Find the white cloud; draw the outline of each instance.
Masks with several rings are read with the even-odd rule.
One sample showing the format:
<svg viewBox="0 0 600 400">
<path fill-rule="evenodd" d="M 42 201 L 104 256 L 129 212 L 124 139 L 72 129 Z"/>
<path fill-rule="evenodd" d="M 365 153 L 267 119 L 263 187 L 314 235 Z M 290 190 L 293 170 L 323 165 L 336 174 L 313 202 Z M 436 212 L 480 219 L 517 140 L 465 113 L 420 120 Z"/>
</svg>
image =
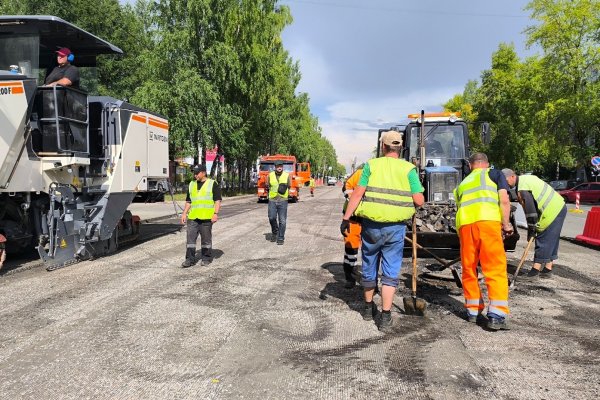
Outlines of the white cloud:
<svg viewBox="0 0 600 400">
<path fill-rule="evenodd" d="M 313 46 L 302 38 L 294 37 L 286 46 L 290 54 L 293 54 L 293 59 L 299 62 L 302 76 L 297 91 L 300 92 L 305 92 L 309 94 L 311 98 L 316 98 L 322 101 L 329 101 L 334 90 L 330 83 L 331 81 L 331 72 L 330 67 L 321 53 Z"/>
<path fill-rule="evenodd" d="M 442 88 L 437 90 L 419 91 L 411 92 L 401 96 L 361 101 L 345 101 L 332 104 L 327 109 L 329 115 L 321 118 L 320 125 L 322 127 L 324 136 L 328 138 L 335 147 L 339 162 L 346 166 L 349 172 L 351 164 L 355 157 L 358 163 L 363 162 L 372 157 L 372 153 L 376 146 L 378 128 L 386 128 L 402 122 L 411 113 L 418 113 L 422 108 L 426 111 L 438 111 L 442 109 L 442 104 L 458 93 L 462 92 L 463 88 L 455 88 Z"/>
</svg>

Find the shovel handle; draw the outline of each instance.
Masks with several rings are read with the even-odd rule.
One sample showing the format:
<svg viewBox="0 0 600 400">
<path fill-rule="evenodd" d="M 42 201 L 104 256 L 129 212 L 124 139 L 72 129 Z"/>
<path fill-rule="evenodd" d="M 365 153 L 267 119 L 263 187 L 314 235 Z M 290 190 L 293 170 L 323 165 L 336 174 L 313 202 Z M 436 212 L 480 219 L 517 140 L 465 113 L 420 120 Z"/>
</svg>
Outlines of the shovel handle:
<svg viewBox="0 0 600 400">
<path fill-rule="evenodd" d="M 531 237 L 529 241 L 521 258 L 517 268 L 513 277 L 512 281 L 508 287 L 513 288 L 519 272 L 527 256 L 531 246 L 535 239 L 535 237 Z"/>
</svg>

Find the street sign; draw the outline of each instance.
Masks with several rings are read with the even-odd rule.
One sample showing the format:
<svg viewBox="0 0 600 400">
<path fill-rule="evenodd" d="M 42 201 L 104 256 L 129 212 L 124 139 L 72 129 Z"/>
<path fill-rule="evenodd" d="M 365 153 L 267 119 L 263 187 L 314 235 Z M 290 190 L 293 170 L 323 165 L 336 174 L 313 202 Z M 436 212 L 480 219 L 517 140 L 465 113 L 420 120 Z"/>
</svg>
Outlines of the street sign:
<svg viewBox="0 0 600 400">
<path fill-rule="evenodd" d="M 594 156 L 593 158 L 592 156 L 591 163 L 592 165 L 598 168 L 599 166 L 600 168 L 600 156 Z"/>
</svg>

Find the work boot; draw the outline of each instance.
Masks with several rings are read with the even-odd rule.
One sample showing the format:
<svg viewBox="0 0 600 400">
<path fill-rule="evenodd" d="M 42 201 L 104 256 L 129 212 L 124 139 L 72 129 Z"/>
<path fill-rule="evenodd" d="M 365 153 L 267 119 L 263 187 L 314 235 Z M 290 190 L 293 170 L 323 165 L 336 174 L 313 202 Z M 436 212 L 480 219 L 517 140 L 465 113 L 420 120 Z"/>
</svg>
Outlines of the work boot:
<svg viewBox="0 0 600 400">
<path fill-rule="evenodd" d="M 284 244 L 284 240 L 282 239 L 277 239 L 277 245 L 282 245 Z"/>
<path fill-rule="evenodd" d="M 194 260 L 187 258 L 186 258 L 184 262 L 180 265 L 184 268 L 187 268 L 192 266 L 194 264 Z"/>
<path fill-rule="evenodd" d="M 477 323 L 479 319 L 480 318 L 483 316 L 481 315 L 483 314 L 479 313 L 476 315 L 474 315 L 467 313 L 466 318 L 467 321 L 471 323 Z"/>
<path fill-rule="evenodd" d="M 354 280 L 347 280 L 344 286 L 344 288 L 349 289 L 353 289 L 355 287 L 356 283 L 356 281 Z"/>
<path fill-rule="evenodd" d="M 362 310 L 361 309 L 361 314 L 364 320 L 369 321 L 373 320 L 378 314 L 377 306 L 372 302 L 370 303 L 364 303 L 364 306 Z"/>
<path fill-rule="evenodd" d="M 540 271 L 534 268 L 531 268 L 527 275 L 520 279 L 523 281 L 528 282 L 534 282 L 538 280 L 540 276 Z"/>
<path fill-rule="evenodd" d="M 277 238 L 277 234 L 276 233 L 272 233 L 270 239 L 271 242 L 276 242 Z"/>
<path fill-rule="evenodd" d="M 506 318 L 504 317 L 499 316 L 495 314 L 489 313 L 487 317 L 488 317 L 487 328 L 493 330 L 497 331 L 498 330 L 510 330 L 510 327 L 508 326 Z"/>
<path fill-rule="evenodd" d="M 392 319 L 391 312 L 389 311 L 382 311 L 384 312 L 380 313 L 378 327 L 379 331 L 386 333 L 391 331 L 392 325 Z"/>
<path fill-rule="evenodd" d="M 539 277 L 545 279 L 549 279 L 553 277 L 553 273 L 552 269 L 548 269 L 545 267 L 544 267 L 539 274 Z"/>
</svg>

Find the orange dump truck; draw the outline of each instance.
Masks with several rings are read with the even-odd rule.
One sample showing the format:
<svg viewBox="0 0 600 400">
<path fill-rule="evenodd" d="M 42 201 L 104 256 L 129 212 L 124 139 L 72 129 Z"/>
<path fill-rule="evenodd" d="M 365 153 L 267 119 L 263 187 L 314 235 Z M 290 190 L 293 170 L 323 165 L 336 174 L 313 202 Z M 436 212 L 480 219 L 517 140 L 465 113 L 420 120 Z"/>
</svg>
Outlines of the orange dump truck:
<svg viewBox="0 0 600 400">
<path fill-rule="evenodd" d="M 268 201 L 268 195 L 267 186 L 269 173 L 275 170 L 275 162 L 279 161 L 283 162 L 284 171 L 289 173 L 291 177 L 291 186 L 289 189 L 289 201 L 294 202 L 298 202 L 300 187 L 306 185 L 310 178 L 310 163 L 297 163 L 295 156 L 278 154 L 270 156 L 264 156 L 260 158 L 258 175 L 257 190 L 258 201 Z"/>
</svg>

